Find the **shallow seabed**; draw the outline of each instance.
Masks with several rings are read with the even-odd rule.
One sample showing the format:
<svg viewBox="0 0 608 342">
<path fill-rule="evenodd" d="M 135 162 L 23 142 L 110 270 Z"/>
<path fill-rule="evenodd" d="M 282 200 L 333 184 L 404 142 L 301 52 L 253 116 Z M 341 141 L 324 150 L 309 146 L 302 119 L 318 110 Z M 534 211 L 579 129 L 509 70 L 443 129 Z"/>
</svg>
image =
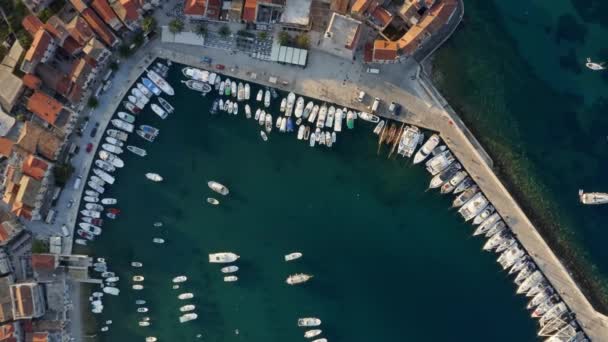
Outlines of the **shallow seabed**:
<svg viewBox="0 0 608 342">
<path fill-rule="evenodd" d="M 535 324 L 526 311 L 524 299 L 515 295 L 512 281 L 495 262 L 495 256 L 481 251 L 482 240 L 471 238 L 472 229 L 450 208 L 452 198 L 433 191 L 425 192 L 429 179 L 425 170 L 403 159 L 386 159 L 386 148 L 377 156 L 377 143 L 371 125 L 357 120 L 356 130 L 343 132 L 332 149 L 296 141 L 296 135 L 278 133 L 274 127 L 267 143 L 260 140 L 258 123 L 245 119 L 242 102 L 239 115 L 208 115 L 213 96 L 204 97 L 181 84 L 181 66 L 174 65 L 169 78 L 176 90 L 176 96 L 167 97 L 177 110 L 164 122 L 147 108 L 137 121 L 161 128 L 160 137 L 151 145 L 133 134 L 128 142 L 148 149 L 148 157 L 122 154 L 127 167 L 116 172 L 118 180 L 106 196 L 118 198 L 122 214 L 118 220 L 106 223 L 102 237 L 94 243 L 95 255 L 106 257 L 120 279 L 121 296 L 106 299 L 100 321 L 114 320 L 109 332 L 100 334 L 102 341 L 143 341 L 145 336 L 157 336 L 160 341 L 194 341 L 200 332 L 203 341 L 304 341 L 304 330 L 296 326 L 297 317 L 315 316 L 322 319 L 323 335 L 331 341 L 436 341 L 457 340 L 478 341 L 535 341 Z M 231 251 L 240 255 L 237 283 L 223 283 L 219 265 L 208 264 L 208 252 Z M 180 292 L 193 292 L 199 320 L 179 324 Z M 139 328 L 135 299 L 147 299 L 152 326 Z M 300 286 L 286 286 L 285 277 L 298 271 L 313 274 L 315 278 Z M 230 196 L 214 195 L 206 184 L 208 180 L 216 180 L 230 187 Z M 145 275 L 144 291 L 132 291 L 130 279 L 137 274 Z M 190 279 L 178 290 L 172 290 L 172 277 L 186 274 Z M 301 250 L 303 258 L 290 264 L 283 261 L 283 254 Z M 153 183 L 144 178 L 145 172 L 157 172 L 165 178 L 164 183 Z M 212 195 L 222 201 L 219 207 L 209 206 L 204 199 Z M 135 260 L 145 263 L 142 269 L 130 268 L 129 263 Z M 152 244 L 153 236 L 167 239 L 166 245 Z M 164 228 L 152 227 L 154 221 L 164 221 Z M 278 98 L 273 104 L 274 118 L 278 112 Z M 251 93 L 254 98 L 258 89 L 255 85 Z"/>
</svg>

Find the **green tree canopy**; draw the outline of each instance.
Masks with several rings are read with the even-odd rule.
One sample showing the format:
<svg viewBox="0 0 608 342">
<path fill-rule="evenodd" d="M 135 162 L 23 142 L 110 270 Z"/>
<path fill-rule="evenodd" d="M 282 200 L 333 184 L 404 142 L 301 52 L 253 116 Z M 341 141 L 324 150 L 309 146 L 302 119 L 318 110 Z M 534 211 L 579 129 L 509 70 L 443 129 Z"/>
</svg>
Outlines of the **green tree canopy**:
<svg viewBox="0 0 608 342">
<path fill-rule="evenodd" d="M 278 38 L 280 45 L 288 45 L 291 39 L 289 34 L 285 31 L 281 31 L 278 36 Z"/>
<path fill-rule="evenodd" d="M 201 23 L 197 25 L 196 30 L 196 34 L 201 37 L 205 37 L 207 33 L 207 27 L 205 23 Z"/>
<path fill-rule="evenodd" d="M 97 108 L 99 104 L 98 99 L 96 97 L 92 96 L 88 99 L 87 105 L 88 107 L 93 108 Z"/>
<path fill-rule="evenodd" d="M 261 40 L 266 40 L 268 36 L 268 33 L 265 31 L 260 31 L 258 34 L 258 38 Z"/>
<path fill-rule="evenodd" d="M 219 30 L 219 34 L 224 38 L 228 37 L 231 33 L 230 27 L 226 25 L 222 25 L 220 29 Z"/>
<path fill-rule="evenodd" d="M 296 44 L 299 48 L 306 49 L 309 47 L 310 41 L 309 36 L 306 34 L 302 33 L 296 37 Z"/>
<path fill-rule="evenodd" d="M 157 24 L 156 19 L 152 16 L 147 16 L 143 19 L 142 24 L 142 26 L 143 30 L 147 33 L 152 31 L 156 29 Z"/>
<path fill-rule="evenodd" d="M 184 24 L 181 20 L 177 19 L 173 19 L 169 24 L 169 29 L 172 33 L 176 34 L 182 32 L 184 28 Z"/>
</svg>

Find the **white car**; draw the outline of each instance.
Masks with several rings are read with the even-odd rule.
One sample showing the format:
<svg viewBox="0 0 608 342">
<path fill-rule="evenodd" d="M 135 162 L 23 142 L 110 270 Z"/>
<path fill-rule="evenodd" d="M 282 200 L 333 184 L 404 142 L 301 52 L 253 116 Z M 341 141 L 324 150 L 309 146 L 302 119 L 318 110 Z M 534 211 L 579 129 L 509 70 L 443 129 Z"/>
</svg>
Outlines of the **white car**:
<svg viewBox="0 0 608 342">
<path fill-rule="evenodd" d="M 70 235 L 69 230 L 65 224 L 63 226 L 62 224 L 61 231 L 64 237 L 68 237 Z"/>
</svg>

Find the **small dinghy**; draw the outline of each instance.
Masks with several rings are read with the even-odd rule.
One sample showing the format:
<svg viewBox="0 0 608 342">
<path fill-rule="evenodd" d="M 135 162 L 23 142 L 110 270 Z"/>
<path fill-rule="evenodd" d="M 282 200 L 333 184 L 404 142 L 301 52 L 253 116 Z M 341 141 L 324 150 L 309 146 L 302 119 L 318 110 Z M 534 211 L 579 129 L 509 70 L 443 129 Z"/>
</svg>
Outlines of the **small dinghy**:
<svg viewBox="0 0 608 342">
<path fill-rule="evenodd" d="M 298 259 L 302 257 L 302 253 L 298 252 L 292 252 L 294 253 L 287 254 L 284 258 L 286 262 L 291 261 Z"/>
<path fill-rule="evenodd" d="M 210 204 L 215 205 L 219 205 L 220 202 L 217 199 L 213 198 L 209 198 L 211 197 L 207 198 L 207 202 Z"/>
<path fill-rule="evenodd" d="M 238 277 L 233 275 L 229 276 L 225 276 L 224 278 L 224 282 L 236 282 L 238 279 Z"/>
<path fill-rule="evenodd" d="M 140 284 L 136 284 L 132 286 L 132 289 L 135 290 L 143 290 L 144 288 L 144 286 Z"/>
<path fill-rule="evenodd" d="M 155 182 L 159 182 L 163 181 L 163 177 L 155 173 L 146 173 L 145 175 L 148 179 L 153 181 Z"/>
<path fill-rule="evenodd" d="M 164 244 L 165 242 L 165 240 L 161 238 L 153 238 L 153 242 L 159 244 Z"/>
<path fill-rule="evenodd" d="M 224 273 L 233 273 L 239 270 L 238 266 L 232 265 L 230 266 L 228 266 L 221 268 L 221 272 Z"/>
<path fill-rule="evenodd" d="M 267 141 L 268 140 L 268 136 L 267 135 L 264 131 L 260 131 L 260 135 L 263 141 Z"/>
</svg>

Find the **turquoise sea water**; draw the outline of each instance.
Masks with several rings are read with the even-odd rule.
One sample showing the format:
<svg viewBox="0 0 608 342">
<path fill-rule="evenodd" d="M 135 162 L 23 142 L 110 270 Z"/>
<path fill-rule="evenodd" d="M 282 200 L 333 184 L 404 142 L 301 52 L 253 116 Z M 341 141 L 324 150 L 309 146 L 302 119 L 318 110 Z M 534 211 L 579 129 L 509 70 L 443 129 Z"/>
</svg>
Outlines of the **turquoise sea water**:
<svg viewBox="0 0 608 342">
<path fill-rule="evenodd" d="M 105 309 L 98 321 L 114 320 L 109 333 L 99 333 L 100 341 L 143 341 L 145 336 L 157 336 L 160 341 L 194 341 L 199 332 L 203 341 L 304 341 L 303 330 L 295 325 L 298 317 L 315 316 L 323 320 L 321 328 L 329 341 L 534 341 L 535 323 L 526 311 L 524 298 L 516 296 L 512 279 L 500 271 L 494 255 L 480 251 L 484 241 L 470 237 L 472 230 L 450 206 L 452 198 L 425 190 L 430 180 L 425 170 L 402 159 L 386 159 L 387 149 L 377 156 L 377 143 L 370 124 L 358 122 L 355 130 L 341 133 L 334 148 L 311 147 L 291 136 L 273 131 L 266 144 L 259 138 L 259 125 L 242 114 L 209 116 L 210 101 L 182 85 L 180 67 L 173 66 L 169 79 L 176 89 L 176 96 L 169 98 L 177 111 L 163 122 L 147 108 L 137 119 L 162 130 L 156 143 L 148 143 L 133 135 L 128 142 L 146 148 L 149 156 L 141 158 L 131 154 L 122 154 L 127 166 L 115 173 L 119 180 L 105 195 L 118 198 L 122 213 L 118 220 L 105 223 L 103 236 L 94 244 L 95 255 L 106 257 L 120 279 L 121 296 L 105 298 Z M 240 254 L 238 283 L 223 283 L 219 265 L 208 264 L 208 252 L 231 251 Z M 179 306 L 186 304 L 176 298 L 180 292 L 193 292 L 199 320 L 178 324 Z M 217 208 L 207 204 L 204 198 L 213 195 L 205 183 L 213 179 L 228 185 L 230 193 Z M 147 299 L 152 325 L 146 328 L 138 327 L 135 299 Z M 284 283 L 286 276 L 300 271 L 315 275 L 307 284 L 291 287 Z M 131 291 L 131 277 L 137 274 L 145 276 L 144 291 Z M 179 290 L 171 289 L 171 278 L 184 274 L 190 278 Z M 304 253 L 303 259 L 285 264 L 283 255 L 296 250 Z M 145 172 L 157 172 L 165 178 L 164 183 L 153 183 L 144 178 Z M 142 269 L 130 268 L 129 263 L 135 260 L 145 263 Z M 152 244 L 153 236 L 167 239 L 166 245 Z M 163 228 L 152 227 L 153 221 L 164 221 Z M 278 113 L 276 99 L 272 111 Z"/>
<path fill-rule="evenodd" d="M 594 72 L 584 67 L 587 56 L 596 61 L 608 61 L 608 2 L 603 0 L 587 1 L 570 0 L 538 1 L 465 1 L 466 13 L 464 23 L 454 36 L 438 53 L 435 60 L 435 79 L 440 89 L 491 154 L 501 175 L 523 204 L 534 221 L 552 236 L 553 245 L 558 247 L 570 268 L 592 274 L 594 296 L 608 298 L 608 251 L 605 247 L 608 236 L 605 223 L 608 216 L 607 206 L 582 206 L 578 201 L 577 190 L 608 192 L 608 180 L 606 176 L 608 147 L 608 71 Z"/>
</svg>

